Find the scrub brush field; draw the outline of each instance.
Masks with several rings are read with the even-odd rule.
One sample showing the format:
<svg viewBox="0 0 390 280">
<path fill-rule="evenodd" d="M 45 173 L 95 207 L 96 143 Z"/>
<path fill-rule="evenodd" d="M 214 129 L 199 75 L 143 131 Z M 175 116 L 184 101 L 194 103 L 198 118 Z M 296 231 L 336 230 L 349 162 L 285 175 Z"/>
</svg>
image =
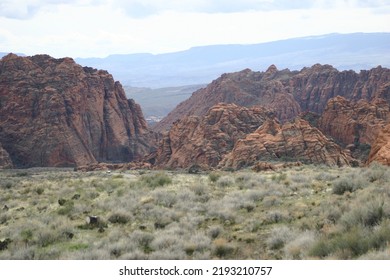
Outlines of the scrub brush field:
<svg viewBox="0 0 390 280">
<path fill-rule="evenodd" d="M 192 174 L 182 171 L 131 170 L 123 171 L 76 172 L 70 169 L 50 169 L 0 170 L 0 259 L 235 259 L 390 259 L 390 168 L 375 164 L 366 168 L 334 168 L 326 166 L 305 165 L 264 172 L 245 170 L 233 172 L 215 171 Z"/>
</svg>

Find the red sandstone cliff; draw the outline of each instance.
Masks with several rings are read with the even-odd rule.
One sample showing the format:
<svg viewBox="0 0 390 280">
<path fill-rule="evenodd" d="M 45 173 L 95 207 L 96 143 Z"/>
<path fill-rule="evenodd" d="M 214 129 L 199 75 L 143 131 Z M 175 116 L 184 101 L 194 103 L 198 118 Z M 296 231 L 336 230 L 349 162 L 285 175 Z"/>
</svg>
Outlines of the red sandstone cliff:
<svg viewBox="0 0 390 280">
<path fill-rule="evenodd" d="M 277 117 L 284 120 L 292 118 L 301 112 L 299 105 L 281 82 L 285 75 L 291 75 L 289 70 L 278 71 L 273 64 L 265 73 L 255 72 L 248 69 L 236 73 L 224 74 L 206 87 L 197 91 L 187 100 L 181 103 L 165 118 L 152 129 L 158 131 L 162 131 L 166 130 L 177 120 L 189 115 L 202 116 L 213 106 L 219 103 L 233 103 L 239 106 L 249 107 L 257 105 L 264 106 L 276 113 Z"/>
<path fill-rule="evenodd" d="M 389 123 L 379 132 L 378 136 L 374 142 L 371 149 L 368 161 L 368 163 L 371 163 L 375 161 L 379 162 L 386 165 L 390 166 L 390 123 Z"/>
<path fill-rule="evenodd" d="M 3 146 L 8 152 L 14 164 L 19 167 L 40 166 L 66 166 L 83 165 L 100 161 L 131 161 L 139 158 L 150 151 L 150 147 L 153 142 L 139 106 L 132 100 L 127 100 L 124 92 L 119 82 L 115 82 L 108 72 L 78 65 L 70 58 L 55 59 L 46 55 L 38 55 L 30 57 L 20 57 L 12 53 L 0 60 L 0 140 Z"/>
<path fill-rule="evenodd" d="M 220 102 L 233 103 L 242 106 L 262 105 L 275 111 L 277 116 L 282 122 L 294 118 L 301 112 L 309 111 L 319 114 L 323 112 L 329 99 L 340 95 L 351 101 L 365 100 L 370 101 L 376 98 L 382 98 L 390 105 L 390 69 L 379 67 L 369 70 L 364 70 L 359 73 L 352 71 L 339 71 L 331 66 L 317 64 L 308 68 L 304 68 L 300 71 L 293 71 L 287 70 L 278 71 L 275 66 L 270 66 L 266 72 L 255 72 L 248 69 L 235 73 L 225 74 L 204 88 L 197 91 L 187 100 L 178 105 L 168 116 L 155 126 L 155 131 L 163 131 L 169 129 L 173 122 L 186 116 L 191 115 L 202 116 L 214 105 Z"/>
<path fill-rule="evenodd" d="M 376 98 L 369 102 L 362 99 L 356 102 L 352 102 L 343 97 L 337 96 L 337 97 L 330 99 L 325 109 L 318 122 L 318 127 L 321 131 L 337 140 L 339 142 L 345 145 L 352 144 L 356 145 L 361 144 L 367 144 L 372 145 L 378 134 L 387 123 L 390 122 L 390 106 L 384 99 Z"/>
<path fill-rule="evenodd" d="M 256 130 L 265 120 L 272 113 L 260 107 L 248 108 L 242 107 L 232 104 L 225 104 L 221 103 L 214 106 L 202 117 L 196 116 L 190 116 L 175 122 L 169 132 L 165 134 L 159 147 L 156 158 L 156 166 L 166 168 L 186 168 L 196 164 L 207 167 L 216 167 L 224 156 L 226 154 L 231 151 L 236 142 L 247 134 Z"/>
<path fill-rule="evenodd" d="M 347 152 L 342 150 L 339 146 L 322 134 L 318 129 L 313 127 L 306 121 L 297 117 L 293 122 L 288 122 L 282 125 L 275 119 L 269 119 L 255 131 L 249 134 L 241 140 L 237 141 L 231 153 L 227 154 L 218 167 L 238 169 L 244 167 L 253 165 L 259 161 L 282 161 L 297 160 L 308 163 L 312 163 L 343 166 L 343 165 L 349 165 L 352 158 Z"/>
</svg>

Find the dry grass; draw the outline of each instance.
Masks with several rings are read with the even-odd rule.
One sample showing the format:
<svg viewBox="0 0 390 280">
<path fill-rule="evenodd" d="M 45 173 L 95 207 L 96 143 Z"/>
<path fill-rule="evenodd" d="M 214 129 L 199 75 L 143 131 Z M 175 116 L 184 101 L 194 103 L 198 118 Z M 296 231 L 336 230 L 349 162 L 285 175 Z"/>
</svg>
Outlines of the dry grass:
<svg viewBox="0 0 390 280">
<path fill-rule="evenodd" d="M 152 171 L 100 172 L 80 173 L 65 169 L 0 170 L 0 259 L 313 259 L 388 259 L 390 236 L 390 168 L 375 165 L 369 168 L 331 168 L 324 166 L 304 166 L 288 169 L 258 173 L 246 170 L 231 173 L 221 171 L 208 174 L 192 174 L 168 171 Z M 100 220 L 95 224 L 87 224 L 86 217 L 97 216 Z"/>
</svg>

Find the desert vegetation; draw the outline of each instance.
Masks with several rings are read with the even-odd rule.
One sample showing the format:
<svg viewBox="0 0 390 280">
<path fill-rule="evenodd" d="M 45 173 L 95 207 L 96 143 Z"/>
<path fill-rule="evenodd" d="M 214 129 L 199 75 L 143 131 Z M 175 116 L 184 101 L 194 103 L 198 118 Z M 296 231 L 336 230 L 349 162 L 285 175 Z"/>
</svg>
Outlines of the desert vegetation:
<svg viewBox="0 0 390 280">
<path fill-rule="evenodd" d="M 243 170 L 235 172 L 219 171 L 190 174 L 184 171 L 164 171 L 142 170 L 103 172 L 75 172 L 70 169 L 44 169 L 0 170 L 0 259 L 390 259 L 390 168 L 375 164 L 365 168 L 334 168 L 318 165 L 305 165 L 257 173 L 251 170 Z"/>
</svg>

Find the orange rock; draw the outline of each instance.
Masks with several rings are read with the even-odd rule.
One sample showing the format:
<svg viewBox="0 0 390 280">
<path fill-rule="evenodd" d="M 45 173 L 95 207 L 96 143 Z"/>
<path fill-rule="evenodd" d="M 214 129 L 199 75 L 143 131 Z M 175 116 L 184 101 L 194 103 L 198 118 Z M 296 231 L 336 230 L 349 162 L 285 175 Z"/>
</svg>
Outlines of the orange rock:
<svg viewBox="0 0 390 280">
<path fill-rule="evenodd" d="M 78 65 L 70 58 L 55 59 L 47 55 L 40 55 L 29 57 L 21 57 L 11 54 L 0 59 L 0 138 L 4 147 L 10 155 L 15 166 L 19 167 L 42 166 L 68 166 L 83 165 L 100 161 L 131 161 L 139 158 L 150 151 L 153 141 L 139 106 L 132 100 L 127 100 L 123 89 L 120 83 L 114 81 L 112 76 L 108 72 Z"/>
<path fill-rule="evenodd" d="M 166 117 L 156 125 L 153 129 L 157 131 L 166 131 L 177 120 L 189 115 L 202 116 L 206 114 L 212 106 L 222 102 L 246 107 L 259 106 L 265 106 L 276 113 L 277 117 L 283 120 L 289 119 L 294 117 L 300 113 L 300 107 L 286 88 L 282 81 L 285 75 L 291 75 L 289 70 L 278 71 L 273 64 L 266 72 L 254 72 L 248 69 L 236 73 L 224 74 L 206 87 L 197 91 L 187 100 L 181 103 Z"/>
<path fill-rule="evenodd" d="M 384 99 L 376 98 L 370 102 L 364 100 L 360 100 L 357 102 L 352 102 L 341 96 L 337 96 L 337 97 L 330 99 L 321 117 L 318 122 L 318 127 L 321 131 L 337 140 L 339 142 L 346 146 L 350 144 L 358 145 L 361 144 L 367 144 L 372 145 L 383 126 L 390 121 L 390 106 Z"/>
<path fill-rule="evenodd" d="M 216 167 L 224 156 L 226 154 L 231 151 L 237 141 L 242 138 L 248 133 L 255 131 L 272 113 L 260 107 L 248 108 L 242 107 L 232 104 L 228 104 L 220 103 L 211 108 L 204 117 L 194 116 L 190 116 L 175 122 L 169 132 L 165 134 L 159 146 L 156 156 L 155 163 L 157 167 L 170 168 L 187 168 L 196 164 L 200 166 Z"/>
<path fill-rule="evenodd" d="M 249 134 L 241 140 L 237 141 L 231 153 L 227 154 L 218 167 L 238 169 L 244 167 L 253 165 L 260 161 L 301 161 L 307 163 L 315 163 L 341 166 L 349 164 L 352 159 L 348 153 L 342 150 L 339 146 L 329 139 L 316 128 L 312 127 L 308 122 L 297 117 L 293 122 L 288 122 L 282 125 L 275 119 L 268 119 L 254 132 Z"/>
<path fill-rule="evenodd" d="M 389 123 L 381 130 L 372 146 L 370 153 L 368 162 L 369 164 L 375 161 L 390 166 L 390 123 Z"/>
<path fill-rule="evenodd" d="M 206 87 L 197 91 L 187 100 L 181 103 L 166 117 L 153 128 L 157 131 L 166 131 L 177 120 L 189 115 L 202 116 L 213 106 L 220 102 L 231 103 L 247 107 L 255 105 L 260 105 L 275 111 L 277 117 L 283 122 L 290 120 L 299 115 L 300 112 L 313 112 L 319 114 L 323 112 L 329 100 L 336 96 L 343 96 L 348 100 L 357 102 L 362 99 L 370 101 L 376 98 L 381 98 L 390 105 L 390 70 L 379 66 L 370 70 L 364 70 L 359 73 L 352 71 L 340 71 L 329 65 L 316 64 L 311 67 L 304 68 L 300 71 L 291 71 L 287 69 L 280 71 L 272 64 L 266 72 L 255 72 L 247 69 L 236 73 L 224 74 Z"/>
</svg>

